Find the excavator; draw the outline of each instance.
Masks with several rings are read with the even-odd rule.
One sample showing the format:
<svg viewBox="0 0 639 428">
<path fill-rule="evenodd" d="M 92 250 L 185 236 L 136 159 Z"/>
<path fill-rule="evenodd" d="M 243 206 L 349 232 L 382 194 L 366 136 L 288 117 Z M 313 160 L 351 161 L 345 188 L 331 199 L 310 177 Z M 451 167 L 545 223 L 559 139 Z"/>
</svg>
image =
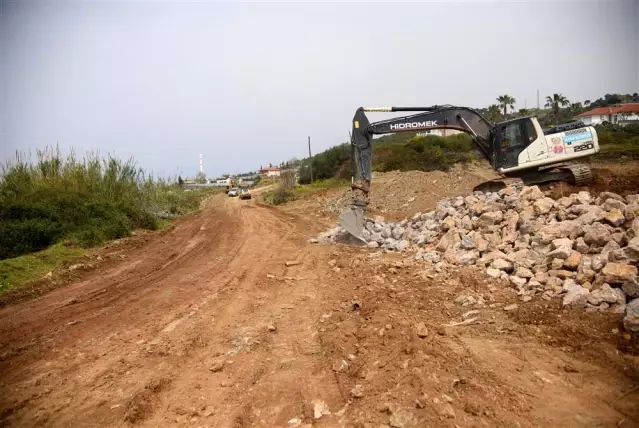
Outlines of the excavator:
<svg viewBox="0 0 639 428">
<path fill-rule="evenodd" d="M 580 186 L 591 184 L 593 174 L 586 164 L 576 164 L 571 161 L 592 155 L 600 151 L 596 130 L 580 121 L 569 122 L 544 130 L 535 116 L 527 116 L 493 124 L 472 108 L 448 105 L 426 107 L 388 107 L 358 108 L 353 118 L 351 138 L 351 155 L 359 174 L 359 179 L 355 181 L 355 172 L 351 181 L 352 196 L 351 205 L 339 217 L 338 224 L 353 236 L 361 239 L 364 222 L 364 210 L 368 204 L 372 175 L 373 136 L 402 132 L 425 131 L 439 129 L 452 129 L 467 133 L 471 137 L 476 149 L 490 164 L 493 169 L 501 175 L 500 179 L 483 183 L 474 189 L 480 191 L 496 191 L 507 186 L 519 186 L 561 181 Z M 418 112 L 407 116 L 398 117 L 371 123 L 365 114 L 369 112 Z"/>
</svg>

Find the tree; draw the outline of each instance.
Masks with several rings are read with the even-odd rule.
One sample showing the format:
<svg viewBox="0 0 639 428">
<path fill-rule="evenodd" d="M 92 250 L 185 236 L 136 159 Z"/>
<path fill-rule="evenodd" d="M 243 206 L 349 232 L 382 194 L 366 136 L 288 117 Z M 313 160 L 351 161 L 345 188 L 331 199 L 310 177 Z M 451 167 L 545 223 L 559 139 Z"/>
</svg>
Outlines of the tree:
<svg viewBox="0 0 639 428">
<path fill-rule="evenodd" d="M 637 102 L 639 101 L 639 94 L 636 92 L 632 94 L 632 101 Z"/>
<path fill-rule="evenodd" d="M 552 109 L 555 120 L 555 125 L 558 125 L 560 107 L 564 107 L 570 105 L 569 101 L 566 97 L 561 94 L 556 93 L 551 96 L 546 96 L 546 102 L 545 107 Z"/>
<path fill-rule="evenodd" d="M 523 109 L 519 109 L 518 114 L 521 117 L 527 116 L 531 115 L 531 111 L 530 110 L 526 108 L 521 108 Z"/>
<path fill-rule="evenodd" d="M 589 106 L 591 102 L 590 100 L 585 100 L 584 102 L 584 106 Z"/>
<path fill-rule="evenodd" d="M 196 182 L 201 184 L 205 184 L 206 182 L 206 174 L 205 174 L 202 172 L 198 172 L 196 176 Z"/>
<path fill-rule="evenodd" d="M 494 123 L 500 121 L 501 117 L 501 113 L 499 105 L 494 104 L 489 106 L 487 112 L 487 119 Z"/>
<path fill-rule="evenodd" d="M 581 103 L 579 102 L 575 102 L 577 103 L 572 103 L 570 106 L 571 113 L 574 117 L 575 116 L 581 113 L 585 110 Z"/>
<path fill-rule="evenodd" d="M 514 109 L 514 105 L 516 101 L 514 98 L 509 95 L 501 95 L 496 99 L 499 103 L 500 108 L 502 108 L 505 116 L 507 115 L 507 108 L 510 107 L 513 111 Z"/>
<path fill-rule="evenodd" d="M 179 187 L 182 187 L 184 185 L 184 181 L 181 176 L 182 175 L 178 176 L 178 183 Z"/>
</svg>

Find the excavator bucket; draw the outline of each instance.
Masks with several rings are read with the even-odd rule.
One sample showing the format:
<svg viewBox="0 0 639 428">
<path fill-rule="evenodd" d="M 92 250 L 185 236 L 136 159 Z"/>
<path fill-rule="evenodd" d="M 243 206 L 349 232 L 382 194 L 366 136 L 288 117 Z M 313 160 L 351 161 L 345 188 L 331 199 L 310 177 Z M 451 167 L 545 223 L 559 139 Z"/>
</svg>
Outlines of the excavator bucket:
<svg viewBox="0 0 639 428">
<path fill-rule="evenodd" d="M 338 220 L 338 224 L 348 232 L 355 237 L 359 239 L 364 242 L 366 242 L 362 235 L 365 220 L 364 213 L 362 208 L 356 207 L 352 207 L 343 212 L 340 216 Z"/>
</svg>

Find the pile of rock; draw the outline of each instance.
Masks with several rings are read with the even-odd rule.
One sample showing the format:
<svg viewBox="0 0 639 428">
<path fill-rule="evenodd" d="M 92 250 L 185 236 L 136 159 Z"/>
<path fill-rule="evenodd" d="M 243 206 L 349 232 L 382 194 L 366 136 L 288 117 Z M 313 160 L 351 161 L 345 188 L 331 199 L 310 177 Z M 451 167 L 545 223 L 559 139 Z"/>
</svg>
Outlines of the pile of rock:
<svg viewBox="0 0 639 428">
<path fill-rule="evenodd" d="M 524 301 L 536 295 L 546 299 L 562 295 L 564 306 L 580 306 L 589 311 L 604 311 L 626 312 L 625 323 L 628 330 L 639 332 L 639 283 L 637 265 L 639 261 L 639 194 L 625 197 L 606 191 L 595 198 L 585 191 L 555 200 L 548 197 L 536 186 L 521 189 L 507 188 L 497 193 L 476 192 L 469 196 L 440 200 L 436 209 L 396 223 L 386 222 L 383 218 L 367 219 L 363 236 L 369 247 L 398 251 L 416 251 L 416 259 L 432 263 L 439 268 L 448 265 L 475 265 L 481 267 L 491 277 L 505 279 L 515 286 Z M 339 227 L 318 237 L 318 241 L 334 241 L 345 234 Z"/>
</svg>

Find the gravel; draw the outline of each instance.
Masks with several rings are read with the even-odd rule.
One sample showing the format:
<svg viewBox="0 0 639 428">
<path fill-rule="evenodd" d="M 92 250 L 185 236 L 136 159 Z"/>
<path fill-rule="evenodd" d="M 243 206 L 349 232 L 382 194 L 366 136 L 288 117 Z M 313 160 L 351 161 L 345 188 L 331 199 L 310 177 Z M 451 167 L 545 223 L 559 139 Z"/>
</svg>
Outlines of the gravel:
<svg viewBox="0 0 639 428">
<path fill-rule="evenodd" d="M 536 186 L 518 188 L 507 188 L 499 192 L 475 192 L 465 197 L 454 197 L 439 201 L 434 210 L 417 214 L 400 222 L 390 222 L 381 217 L 365 219 L 364 243 L 338 227 L 318 235 L 312 242 L 346 243 L 367 246 L 375 251 L 415 252 L 415 260 L 434 265 L 437 272 L 452 266 L 475 266 L 485 272 L 487 276 L 515 288 L 520 296 L 543 298 L 561 298 L 564 307 L 619 313 L 625 310 L 625 328 L 639 330 L 639 285 L 637 266 L 639 262 L 639 194 L 625 197 L 606 191 L 596 197 L 584 191 L 554 200 L 548 197 Z M 460 304 L 475 305 L 473 301 L 466 299 Z"/>
</svg>

